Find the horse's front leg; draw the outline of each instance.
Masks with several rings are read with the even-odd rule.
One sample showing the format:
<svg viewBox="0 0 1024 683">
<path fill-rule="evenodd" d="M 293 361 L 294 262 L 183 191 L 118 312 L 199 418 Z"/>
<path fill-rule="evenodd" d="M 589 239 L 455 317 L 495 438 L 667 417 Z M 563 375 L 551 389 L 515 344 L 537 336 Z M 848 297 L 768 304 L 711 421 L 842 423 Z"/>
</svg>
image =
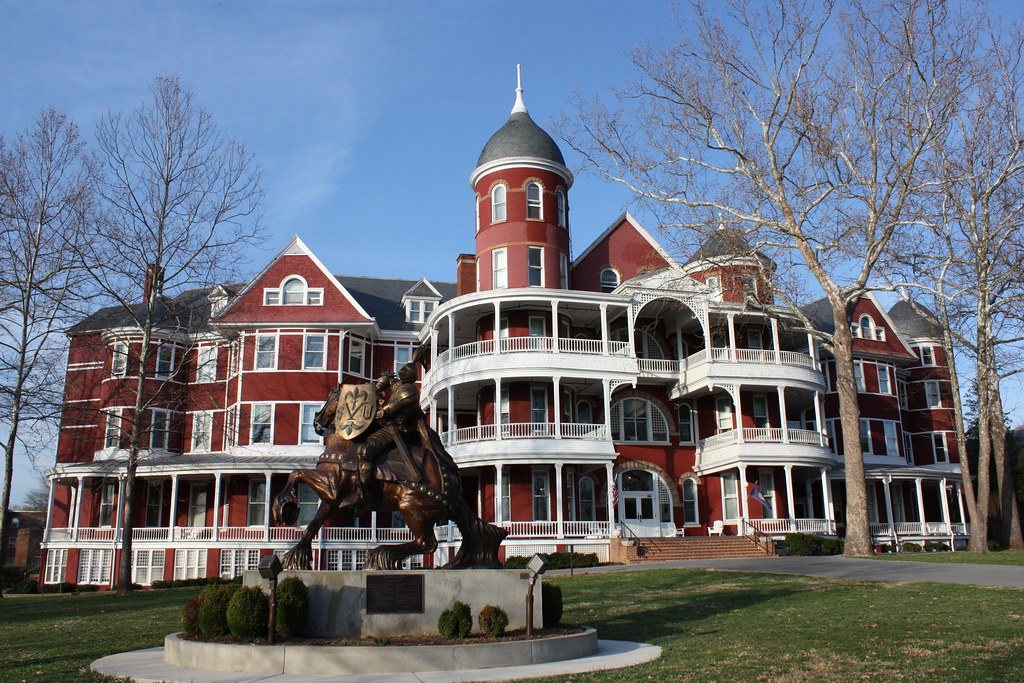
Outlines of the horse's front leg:
<svg viewBox="0 0 1024 683">
<path fill-rule="evenodd" d="M 317 513 L 306 528 L 300 540 L 282 558 L 283 568 L 307 570 L 312 569 L 312 541 L 323 525 L 336 508 L 336 506 L 321 500 Z"/>
</svg>

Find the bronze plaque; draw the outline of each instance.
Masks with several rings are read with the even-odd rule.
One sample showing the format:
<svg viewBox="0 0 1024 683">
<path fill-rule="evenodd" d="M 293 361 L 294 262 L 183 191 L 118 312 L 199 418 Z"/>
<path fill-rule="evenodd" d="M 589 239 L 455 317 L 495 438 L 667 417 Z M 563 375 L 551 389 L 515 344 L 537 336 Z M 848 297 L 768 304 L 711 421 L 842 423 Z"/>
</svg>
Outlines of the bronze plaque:
<svg viewBox="0 0 1024 683">
<path fill-rule="evenodd" d="M 366 575 L 366 614 L 411 613 L 424 613 L 424 574 L 391 574 L 389 575 Z"/>
</svg>

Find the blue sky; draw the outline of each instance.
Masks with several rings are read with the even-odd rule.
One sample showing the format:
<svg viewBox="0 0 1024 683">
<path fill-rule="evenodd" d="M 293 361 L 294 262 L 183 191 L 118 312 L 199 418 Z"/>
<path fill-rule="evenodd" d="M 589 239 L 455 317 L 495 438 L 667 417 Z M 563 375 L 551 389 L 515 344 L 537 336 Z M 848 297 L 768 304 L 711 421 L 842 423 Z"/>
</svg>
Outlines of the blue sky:
<svg viewBox="0 0 1024 683">
<path fill-rule="evenodd" d="M 137 107 L 156 75 L 177 75 L 227 131 L 252 149 L 264 171 L 264 219 L 269 235 L 263 250 L 251 254 L 255 270 L 297 233 L 335 273 L 453 280 L 456 255 L 474 250 L 473 203 L 468 179 L 484 142 L 506 121 L 514 100 L 515 64 L 522 63 L 526 103 L 534 120 L 549 131 L 575 89 L 590 95 L 603 85 L 625 82 L 634 73 L 625 50 L 643 41 L 673 36 L 674 18 L 667 2 L 566 1 L 501 3 L 481 0 L 394 0 L 274 2 L 259 0 L 117 2 L 0 0 L 0 132 L 11 135 L 27 127 L 40 109 L 51 105 L 74 118 L 88 137 L 104 111 Z M 629 203 L 628 192 L 586 175 L 578 177 L 570 195 L 574 255 L 582 251 Z M 16 502 L 35 477 L 24 458 L 19 461 L 13 498 Z M 568 165 L 574 170 L 579 160 L 562 144 Z M 44 454 L 39 463 L 49 465 L 53 454 Z"/>
</svg>

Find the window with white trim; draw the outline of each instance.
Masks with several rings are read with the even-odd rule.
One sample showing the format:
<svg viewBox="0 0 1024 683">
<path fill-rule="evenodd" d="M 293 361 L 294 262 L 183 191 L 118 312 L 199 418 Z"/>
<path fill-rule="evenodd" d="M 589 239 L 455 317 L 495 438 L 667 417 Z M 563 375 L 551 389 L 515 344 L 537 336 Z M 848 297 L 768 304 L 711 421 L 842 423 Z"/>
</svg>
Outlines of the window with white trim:
<svg viewBox="0 0 1024 683">
<path fill-rule="evenodd" d="M 734 429 L 734 412 L 731 398 L 723 397 L 716 400 L 716 417 L 717 431 L 720 433 Z"/>
<path fill-rule="evenodd" d="M 150 450 L 167 450 L 169 443 L 171 412 L 163 409 L 152 409 L 151 413 L 150 444 Z"/>
<path fill-rule="evenodd" d="M 104 448 L 119 448 L 121 435 L 122 421 L 122 408 L 108 410 L 106 417 L 104 439 Z"/>
<path fill-rule="evenodd" d="M 49 549 L 46 554 L 46 561 L 44 579 L 44 583 L 49 584 L 59 583 L 65 580 L 66 574 L 68 549 Z"/>
<path fill-rule="evenodd" d="M 290 306 L 318 306 L 323 304 L 323 288 L 310 288 L 304 279 L 297 275 L 286 278 L 280 288 L 264 288 L 264 305 L 269 306 L 285 305 Z"/>
<path fill-rule="evenodd" d="M 689 404 L 681 404 L 678 406 L 679 428 L 679 443 L 692 443 L 696 440 L 694 430 L 693 410 Z"/>
<path fill-rule="evenodd" d="M 253 571 L 259 569 L 259 565 L 260 555 L 259 550 L 251 549 L 223 549 L 220 553 L 220 577 L 229 580 L 241 575 L 245 571 Z"/>
<path fill-rule="evenodd" d="M 756 394 L 752 396 L 753 420 L 755 428 L 769 428 L 768 405 L 767 397 L 761 394 Z"/>
<path fill-rule="evenodd" d="M 502 468 L 501 491 L 501 508 L 500 512 L 502 521 L 510 521 L 511 497 L 510 472 L 508 468 Z"/>
<path fill-rule="evenodd" d="M 206 567 L 207 551 L 204 547 L 200 549 L 180 549 L 175 551 L 175 564 L 173 577 L 175 580 L 184 579 L 206 578 Z"/>
<path fill-rule="evenodd" d="M 299 444 L 315 444 L 317 445 L 322 443 L 322 437 L 316 433 L 314 426 L 314 420 L 316 415 L 320 408 L 321 404 L 301 404 Z"/>
<path fill-rule="evenodd" d="M 710 290 L 709 296 L 710 300 L 719 302 L 722 301 L 722 281 L 720 276 L 715 275 L 706 277 L 705 283 Z"/>
<path fill-rule="evenodd" d="M 747 348 L 752 349 L 759 350 L 763 348 L 762 338 L 763 332 L 763 328 L 759 326 L 749 326 L 746 331 L 747 341 Z"/>
<path fill-rule="evenodd" d="M 115 341 L 112 350 L 111 374 L 115 377 L 124 377 L 127 372 L 127 365 L 129 349 L 127 342 L 121 341 Z"/>
<path fill-rule="evenodd" d="M 596 519 L 596 504 L 595 485 L 593 479 L 588 476 L 581 476 L 578 482 L 579 494 L 579 520 L 592 520 Z"/>
<path fill-rule="evenodd" d="M 761 493 L 764 498 L 768 503 L 768 507 L 761 506 L 762 510 L 762 517 L 765 519 L 774 519 L 778 518 L 776 501 L 774 475 L 769 469 L 758 473 L 758 482 Z"/>
<path fill-rule="evenodd" d="M 925 399 L 925 403 L 928 408 L 938 408 L 942 407 L 941 396 L 939 384 L 937 381 L 924 381 Z"/>
<path fill-rule="evenodd" d="M 559 285 L 561 289 L 568 289 L 568 261 L 566 253 L 559 253 Z"/>
<path fill-rule="evenodd" d="M 213 415 L 209 412 L 198 412 L 193 415 L 192 451 L 210 451 L 212 447 L 212 437 Z"/>
<path fill-rule="evenodd" d="M 189 485 L 188 512 L 187 520 L 190 527 L 205 527 L 207 516 L 207 497 L 208 487 L 205 482 L 192 481 Z"/>
<path fill-rule="evenodd" d="M 920 349 L 921 359 L 922 365 L 931 366 L 936 365 L 934 350 L 933 346 L 921 346 Z"/>
<path fill-rule="evenodd" d="M 739 498 L 738 475 L 735 471 L 723 472 L 721 476 L 722 490 L 723 514 L 724 520 L 734 520 L 738 519 L 740 515 Z"/>
<path fill-rule="evenodd" d="M 897 385 L 898 401 L 901 409 L 905 410 L 909 408 L 908 395 L 908 389 L 906 381 L 901 379 L 897 379 Z"/>
<path fill-rule="evenodd" d="M 582 424 L 593 424 L 593 408 L 590 402 L 585 400 L 577 401 L 576 411 L 577 421 Z"/>
<path fill-rule="evenodd" d="M 420 299 L 408 299 L 405 304 L 406 308 L 406 322 L 415 323 L 421 323 L 425 322 L 432 312 L 436 305 L 435 301 Z"/>
<path fill-rule="evenodd" d="M 505 248 L 491 250 L 492 264 L 492 289 L 508 288 L 507 267 L 507 253 Z"/>
<path fill-rule="evenodd" d="M 218 346 L 204 346 L 199 348 L 197 352 L 196 371 L 196 383 L 206 383 L 216 381 L 217 361 Z"/>
<path fill-rule="evenodd" d="M 502 387 L 500 395 L 500 424 L 505 425 L 510 424 L 510 404 L 509 391 L 508 387 Z"/>
<path fill-rule="evenodd" d="M 79 561 L 78 584 L 105 584 L 110 582 L 112 551 L 108 549 L 92 549 L 84 548 L 79 550 Z"/>
<path fill-rule="evenodd" d="M 868 480 L 866 483 L 866 493 L 869 523 L 879 523 L 879 519 L 877 497 L 874 481 Z"/>
<path fill-rule="evenodd" d="M 546 424 L 548 420 L 547 397 L 547 389 L 544 387 L 531 387 L 531 400 L 530 404 L 531 408 L 531 422 L 535 424 Z"/>
<path fill-rule="evenodd" d="M 529 316 L 528 321 L 528 333 L 530 337 L 544 337 L 547 335 L 546 324 L 547 319 L 542 316 Z"/>
<path fill-rule="evenodd" d="M 528 285 L 538 287 L 543 285 L 543 247 L 535 246 L 530 246 L 528 249 Z"/>
<path fill-rule="evenodd" d="M 146 504 L 145 527 L 157 527 L 161 526 L 162 519 L 163 499 L 163 483 L 151 480 L 147 480 L 146 495 Z"/>
<path fill-rule="evenodd" d="M 539 220 L 543 219 L 542 201 L 542 189 L 539 183 L 535 182 L 529 182 L 526 187 L 527 220 Z"/>
<path fill-rule="evenodd" d="M 683 519 L 684 526 L 695 526 L 699 525 L 699 515 L 697 495 L 697 486 L 696 479 L 689 477 L 683 481 L 682 485 Z"/>
<path fill-rule="evenodd" d="M 889 374 L 890 370 L 888 366 L 880 364 L 877 364 L 876 369 L 878 378 L 879 394 L 892 394 Z"/>
<path fill-rule="evenodd" d="M 231 406 L 226 413 L 224 432 L 224 436 L 225 448 L 237 445 L 238 413 L 238 406 Z"/>
<path fill-rule="evenodd" d="M 112 526 L 114 519 L 115 484 L 111 483 L 103 483 L 101 491 L 98 520 L 98 526 L 103 527 L 108 527 Z"/>
<path fill-rule="evenodd" d="M 600 273 L 600 288 L 601 292 L 607 293 L 611 292 L 619 286 L 620 280 L 618 272 L 614 268 L 608 267 L 610 268 L 604 268 Z"/>
<path fill-rule="evenodd" d="M 912 465 L 915 464 L 912 442 L 912 437 L 908 432 L 904 431 L 903 436 L 904 453 L 908 465 Z"/>
<path fill-rule="evenodd" d="M 273 407 L 273 403 L 254 403 L 251 408 L 250 444 L 268 444 L 272 443 L 272 429 Z"/>
<path fill-rule="evenodd" d="M 899 454 L 897 430 L 895 422 L 885 421 L 881 424 L 883 425 L 886 452 L 884 454 L 888 456 L 898 456 Z"/>
<path fill-rule="evenodd" d="M 405 365 L 412 361 L 412 347 L 408 346 L 395 346 L 395 357 L 393 369 L 395 373 Z"/>
<path fill-rule="evenodd" d="M 164 566 L 165 552 L 162 548 L 158 550 L 132 550 L 132 581 L 137 584 L 144 585 L 150 585 L 155 581 L 164 579 Z"/>
<path fill-rule="evenodd" d="M 946 439 L 946 434 L 942 432 L 936 432 L 932 434 L 933 451 L 935 463 L 944 463 L 948 462 L 948 453 Z"/>
<path fill-rule="evenodd" d="M 156 378 L 168 378 L 173 374 L 176 354 L 176 347 L 167 343 L 163 343 L 158 346 L 155 374 Z"/>
<path fill-rule="evenodd" d="M 871 446 L 872 442 L 870 430 L 870 423 L 868 419 L 861 418 L 859 421 L 859 433 L 861 450 L 863 454 L 871 454 L 872 450 Z"/>
<path fill-rule="evenodd" d="M 866 392 L 866 387 L 864 373 L 864 367 L 862 361 L 855 361 L 853 365 L 856 388 L 859 393 L 863 393 Z"/>
<path fill-rule="evenodd" d="M 564 192 L 560 187 L 556 192 L 556 200 L 558 220 L 558 224 L 560 227 L 567 228 L 567 210 L 566 197 Z"/>
<path fill-rule="evenodd" d="M 549 483 L 550 477 L 549 472 L 545 470 L 533 470 L 532 475 L 532 509 L 534 521 L 548 521 L 550 518 L 550 487 Z"/>
<path fill-rule="evenodd" d="M 366 367 L 365 360 L 365 345 L 363 341 L 358 339 L 352 338 L 349 342 L 348 365 L 348 372 L 360 376 L 365 376 Z"/>
<path fill-rule="evenodd" d="M 300 527 L 305 527 L 313 520 L 319 507 L 320 501 L 316 492 L 308 484 L 300 483 L 298 486 L 298 516 L 296 524 Z"/>
<path fill-rule="evenodd" d="M 613 441 L 663 443 L 668 441 L 668 422 L 660 409 L 649 400 L 638 398 L 627 398 L 619 401 L 613 405 L 610 415 L 612 434 Z"/>
<path fill-rule="evenodd" d="M 247 503 L 247 526 L 263 526 L 265 523 L 266 505 L 267 501 L 266 494 L 266 483 L 265 479 L 250 479 Z"/>
<path fill-rule="evenodd" d="M 255 364 L 255 369 L 275 369 L 277 357 L 277 337 L 273 334 L 257 334 L 256 339 Z"/>
<path fill-rule="evenodd" d="M 325 368 L 325 358 L 326 336 L 322 334 L 311 334 L 304 337 L 303 363 L 303 369 L 317 369 L 321 370 Z"/>
<path fill-rule="evenodd" d="M 493 187 L 491 191 L 491 223 L 497 223 L 507 221 L 506 200 L 507 191 L 504 184 L 498 184 Z"/>
</svg>

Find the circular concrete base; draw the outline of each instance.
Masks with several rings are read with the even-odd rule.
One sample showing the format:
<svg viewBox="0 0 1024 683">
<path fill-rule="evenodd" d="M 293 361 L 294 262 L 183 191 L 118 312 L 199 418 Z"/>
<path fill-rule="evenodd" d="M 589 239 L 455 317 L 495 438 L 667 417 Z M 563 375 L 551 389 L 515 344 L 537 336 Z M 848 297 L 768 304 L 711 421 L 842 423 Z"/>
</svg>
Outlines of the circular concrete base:
<svg viewBox="0 0 1024 683">
<path fill-rule="evenodd" d="M 110 676 L 123 677 L 141 683 L 296 683 L 444 683 L 459 681 L 507 681 L 622 668 L 637 665 L 657 659 L 661 653 L 661 647 L 648 644 L 623 641 L 599 640 L 597 653 L 576 659 L 518 666 L 409 673 L 397 672 L 378 674 L 257 674 L 188 668 L 169 664 L 164 661 L 163 648 L 152 648 L 108 656 L 91 663 L 93 670 Z"/>
</svg>

